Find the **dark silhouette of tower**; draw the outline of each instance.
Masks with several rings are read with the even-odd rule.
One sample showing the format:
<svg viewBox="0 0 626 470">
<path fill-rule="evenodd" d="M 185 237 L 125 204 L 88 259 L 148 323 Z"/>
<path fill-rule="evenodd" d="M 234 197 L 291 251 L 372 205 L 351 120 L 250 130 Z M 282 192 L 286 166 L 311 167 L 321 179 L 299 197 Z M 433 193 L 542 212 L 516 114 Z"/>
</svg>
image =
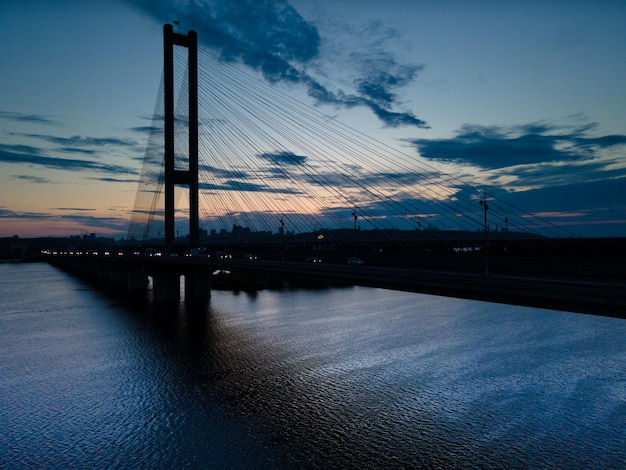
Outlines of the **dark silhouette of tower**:
<svg viewBox="0 0 626 470">
<path fill-rule="evenodd" d="M 174 246 L 175 238 L 174 191 L 175 185 L 187 185 L 189 189 L 189 246 L 197 246 L 199 242 L 198 197 L 198 98 L 197 33 L 192 30 L 185 35 L 174 32 L 171 24 L 165 24 L 163 28 L 164 36 L 164 144 L 165 238 L 166 245 L 170 248 Z M 175 168 L 174 119 L 174 46 L 186 47 L 188 51 L 188 137 L 189 141 L 188 150 L 188 170 L 180 170 Z"/>
</svg>

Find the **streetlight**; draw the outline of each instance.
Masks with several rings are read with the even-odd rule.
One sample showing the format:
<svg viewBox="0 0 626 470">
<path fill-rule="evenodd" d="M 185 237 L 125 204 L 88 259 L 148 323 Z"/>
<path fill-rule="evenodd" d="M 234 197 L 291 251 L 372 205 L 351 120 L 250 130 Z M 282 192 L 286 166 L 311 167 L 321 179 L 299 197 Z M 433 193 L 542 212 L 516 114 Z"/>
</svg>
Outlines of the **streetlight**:
<svg viewBox="0 0 626 470">
<path fill-rule="evenodd" d="M 486 199 L 485 195 L 483 195 L 483 199 L 480 200 L 480 205 L 483 206 L 484 212 L 484 241 L 485 263 L 485 276 L 487 277 L 489 276 L 488 263 L 488 233 L 487 216 L 487 212 L 489 208 Z"/>
<path fill-rule="evenodd" d="M 283 218 L 280 219 L 281 227 L 280 231 L 281 235 L 281 261 L 283 261 L 284 263 L 285 247 L 285 234 L 284 229 L 285 223 Z"/>
<path fill-rule="evenodd" d="M 354 219 L 354 225 L 355 249 L 355 253 L 356 255 L 358 251 L 357 246 L 357 219 L 358 217 L 355 211 L 354 212 L 353 210 L 352 215 Z"/>
</svg>

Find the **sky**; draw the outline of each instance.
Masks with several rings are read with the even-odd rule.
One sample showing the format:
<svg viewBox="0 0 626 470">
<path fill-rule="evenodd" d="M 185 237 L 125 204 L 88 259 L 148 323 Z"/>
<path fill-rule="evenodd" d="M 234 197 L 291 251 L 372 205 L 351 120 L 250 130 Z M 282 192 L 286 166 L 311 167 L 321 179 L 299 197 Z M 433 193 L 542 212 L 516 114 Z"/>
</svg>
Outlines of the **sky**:
<svg viewBox="0 0 626 470">
<path fill-rule="evenodd" d="M 94 232 L 99 236 L 126 236 L 148 138 L 144 129 L 151 123 L 162 73 L 162 24 L 178 20 L 181 31 L 197 30 L 201 47 L 214 51 L 221 60 L 236 63 L 267 82 L 320 109 L 356 129 L 446 170 L 476 186 L 504 193 L 513 204 L 541 216 L 579 236 L 626 236 L 626 27 L 626 1 L 526 1 L 328 0 L 260 1 L 218 0 L 55 0 L 0 0 L 2 63 L 0 70 L 0 237 L 68 236 Z"/>
</svg>

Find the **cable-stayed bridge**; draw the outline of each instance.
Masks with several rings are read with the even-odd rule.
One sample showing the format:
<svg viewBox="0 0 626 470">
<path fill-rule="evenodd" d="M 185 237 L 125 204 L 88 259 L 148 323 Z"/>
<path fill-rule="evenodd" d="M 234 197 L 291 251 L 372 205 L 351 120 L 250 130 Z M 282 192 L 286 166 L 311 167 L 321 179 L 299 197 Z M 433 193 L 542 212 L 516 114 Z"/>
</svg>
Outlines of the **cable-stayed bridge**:
<svg viewBox="0 0 626 470">
<path fill-rule="evenodd" d="M 105 262 L 104 268 L 84 268 L 112 281 L 144 289 L 147 274 L 152 278 L 156 299 L 179 298 L 180 275 L 185 276 L 187 296 L 201 298 L 209 294 L 211 273 L 216 269 L 252 273 L 254 278 L 283 277 L 332 281 L 609 314 L 625 310 L 626 248 L 623 240 L 604 241 L 579 240 L 566 231 L 498 198 L 497 191 L 471 184 L 471 180 L 446 173 L 418 157 L 378 141 L 297 100 L 255 76 L 197 46 L 196 32 L 183 35 L 164 25 L 164 70 L 128 235 L 131 245 L 125 253 Z"/>
<path fill-rule="evenodd" d="M 257 232 L 275 232 L 280 227 L 292 233 L 307 233 L 319 228 L 350 229 L 357 217 L 357 228 L 364 230 L 433 230 L 483 233 L 485 211 L 488 207 L 488 229 L 492 232 L 521 233 L 552 237 L 570 237 L 569 233 L 499 199 L 488 189 L 474 186 L 469 177 L 463 180 L 443 172 L 424 160 L 387 145 L 340 122 L 314 108 L 309 107 L 231 63 L 220 60 L 207 51 L 198 49 L 197 76 L 190 87 L 187 47 L 173 47 L 173 70 L 165 73 L 172 79 L 163 84 L 156 105 L 139 188 L 128 236 L 140 241 L 155 240 L 167 245 L 165 208 L 167 199 L 165 154 L 172 158 L 174 171 L 185 172 L 198 155 L 199 228 L 209 233 L 230 230 L 235 226 L 246 227 Z M 195 215 L 190 210 L 188 188 L 176 187 L 176 232 L 189 234 L 188 217 Z M 486 198 L 487 206 L 479 203 Z M 198 149 L 190 148 L 191 141 Z"/>
</svg>

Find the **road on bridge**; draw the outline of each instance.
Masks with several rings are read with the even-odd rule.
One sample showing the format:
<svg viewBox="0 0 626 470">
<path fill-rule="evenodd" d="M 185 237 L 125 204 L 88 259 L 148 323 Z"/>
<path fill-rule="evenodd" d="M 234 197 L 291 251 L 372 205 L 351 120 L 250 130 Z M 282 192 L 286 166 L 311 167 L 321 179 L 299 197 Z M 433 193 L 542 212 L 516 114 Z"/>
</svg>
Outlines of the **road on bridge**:
<svg viewBox="0 0 626 470">
<path fill-rule="evenodd" d="M 282 276 L 287 279 L 311 280 L 318 284 L 322 282 L 358 285 L 471 299 L 523 305 L 626 318 L 626 282 L 574 279 L 563 277 L 528 275 L 493 274 L 486 276 L 479 272 L 461 272 L 457 271 L 384 266 L 356 266 L 343 264 L 294 262 L 277 261 L 181 257 L 164 257 L 157 260 L 147 258 L 146 262 L 177 266 L 183 265 L 218 270 L 254 273 L 258 276 Z"/>
</svg>

